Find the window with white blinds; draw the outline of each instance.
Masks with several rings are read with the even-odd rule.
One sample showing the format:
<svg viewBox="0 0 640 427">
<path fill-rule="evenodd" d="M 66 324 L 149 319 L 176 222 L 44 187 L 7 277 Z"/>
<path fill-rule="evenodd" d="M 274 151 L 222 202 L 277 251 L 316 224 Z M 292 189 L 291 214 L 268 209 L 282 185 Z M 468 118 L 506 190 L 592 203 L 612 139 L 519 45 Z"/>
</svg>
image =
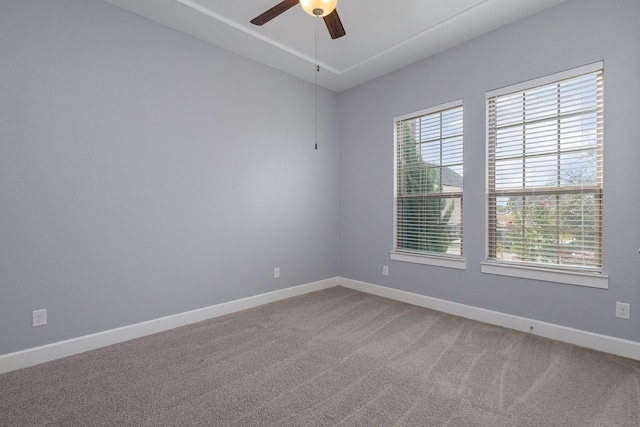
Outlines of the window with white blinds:
<svg viewBox="0 0 640 427">
<path fill-rule="evenodd" d="M 463 109 L 461 100 L 453 103 L 418 112 L 395 119 L 395 175 L 396 179 L 395 192 L 395 251 L 447 257 L 461 257 L 463 249 L 462 238 L 463 162 Z"/>
<path fill-rule="evenodd" d="M 603 72 L 601 63 L 585 67 L 531 83 L 496 91 L 487 95 L 488 121 L 488 261 L 585 272 L 600 272 L 602 259 L 603 147 Z"/>
</svg>

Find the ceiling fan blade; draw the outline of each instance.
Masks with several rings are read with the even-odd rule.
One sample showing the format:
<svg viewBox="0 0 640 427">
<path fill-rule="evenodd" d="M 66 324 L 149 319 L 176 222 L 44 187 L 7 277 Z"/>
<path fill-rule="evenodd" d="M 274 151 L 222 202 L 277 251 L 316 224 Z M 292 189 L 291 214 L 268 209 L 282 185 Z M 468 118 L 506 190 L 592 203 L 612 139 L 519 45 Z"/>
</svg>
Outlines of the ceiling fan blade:
<svg viewBox="0 0 640 427">
<path fill-rule="evenodd" d="M 336 8 L 333 12 L 323 18 L 332 39 L 336 39 L 345 35 L 346 33 L 343 26 L 338 14 L 337 10 Z"/>
<path fill-rule="evenodd" d="M 284 0 L 260 15 L 250 21 L 252 24 L 260 26 L 268 22 L 286 11 L 299 3 L 299 0 Z"/>
</svg>

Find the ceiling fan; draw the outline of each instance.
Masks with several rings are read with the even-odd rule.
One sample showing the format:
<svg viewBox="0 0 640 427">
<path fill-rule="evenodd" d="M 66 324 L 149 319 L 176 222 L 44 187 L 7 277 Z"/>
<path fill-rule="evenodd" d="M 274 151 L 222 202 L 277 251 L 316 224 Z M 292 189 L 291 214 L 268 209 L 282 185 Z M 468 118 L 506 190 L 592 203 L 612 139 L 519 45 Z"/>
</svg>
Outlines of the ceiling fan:
<svg viewBox="0 0 640 427">
<path fill-rule="evenodd" d="M 284 0 L 250 21 L 252 24 L 260 26 L 268 22 L 291 8 L 300 2 L 303 9 L 309 14 L 313 16 L 322 17 L 326 25 L 332 39 L 336 39 L 345 35 L 346 33 L 340 19 L 336 8 L 337 0 Z"/>
</svg>

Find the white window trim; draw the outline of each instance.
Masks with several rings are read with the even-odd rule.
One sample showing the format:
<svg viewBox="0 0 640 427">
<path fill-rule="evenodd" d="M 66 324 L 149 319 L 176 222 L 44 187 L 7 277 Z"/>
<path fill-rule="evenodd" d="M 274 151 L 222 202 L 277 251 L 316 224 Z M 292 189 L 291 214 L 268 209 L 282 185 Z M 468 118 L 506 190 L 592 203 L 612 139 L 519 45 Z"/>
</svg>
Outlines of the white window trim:
<svg viewBox="0 0 640 427">
<path fill-rule="evenodd" d="M 463 106 L 463 102 L 462 98 L 457 100 L 453 101 L 442 104 L 417 111 L 394 117 L 393 121 L 394 123 L 394 129 L 397 122 L 403 121 L 420 117 L 426 115 L 454 108 Z M 395 130 L 394 133 L 395 136 Z"/>
<path fill-rule="evenodd" d="M 539 268 L 528 266 L 510 265 L 506 265 L 499 262 L 488 261 L 481 263 L 481 269 L 482 273 L 513 277 L 566 284 L 604 289 L 608 289 L 608 276 L 598 273 L 586 273 L 566 270 L 547 268 Z"/>
<path fill-rule="evenodd" d="M 441 257 L 435 255 L 425 254 L 421 254 L 410 252 L 404 252 L 395 250 L 390 252 L 390 258 L 391 260 L 404 262 L 443 267 L 457 269 L 466 270 L 466 260 L 462 257 L 447 257 L 443 256 Z"/>
<path fill-rule="evenodd" d="M 527 266 L 508 264 L 493 260 L 489 261 L 488 244 L 485 244 L 485 257 L 486 261 L 481 263 L 481 273 L 490 274 L 543 281 L 596 288 L 603 289 L 608 289 L 608 276 L 600 271 L 591 273 L 573 270 L 564 270 L 560 268 Z M 486 93 L 485 106 L 489 98 L 523 90 L 533 87 L 552 83 L 556 81 L 605 69 L 603 60 L 595 63 L 549 75 L 513 85 L 493 90 Z M 485 191 L 485 242 L 489 242 L 489 207 L 487 202 L 489 193 L 488 176 Z M 489 115 L 485 113 L 486 124 L 485 129 L 486 133 L 485 140 L 487 154 L 489 147 Z M 485 171 L 488 171 L 488 156 L 486 157 Z"/>
<path fill-rule="evenodd" d="M 427 265 L 457 269 L 466 270 L 466 260 L 463 256 L 459 257 L 455 256 L 441 256 L 430 254 L 405 251 L 395 249 L 390 252 L 390 260 Z M 397 151 L 395 148 L 397 143 L 396 126 L 397 122 L 411 119 L 437 112 L 458 107 L 464 107 L 462 99 L 452 101 L 417 111 L 394 117 L 393 121 L 394 131 L 393 129 L 394 139 L 394 168 L 397 163 Z M 394 204 L 393 227 L 393 245 L 394 249 L 397 239 L 397 211 Z M 394 192 L 396 191 L 398 177 L 394 170 Z"/>
<path fill-rule="evenodd" d="M 486 100 L 493 97 L 521 91 L 535 87 L 553 83 L 557 81 L 574 77 L 582 74 L 586 74 L 598 71 L 604 69 L 604 61 L 600 61 L 595 63 L 563 71 L 549 75 L 508 86 L 492 90 L 486 93 Z M 487 117 L 487 133 L 488 131 L 488 115 Z"/>
</svg>

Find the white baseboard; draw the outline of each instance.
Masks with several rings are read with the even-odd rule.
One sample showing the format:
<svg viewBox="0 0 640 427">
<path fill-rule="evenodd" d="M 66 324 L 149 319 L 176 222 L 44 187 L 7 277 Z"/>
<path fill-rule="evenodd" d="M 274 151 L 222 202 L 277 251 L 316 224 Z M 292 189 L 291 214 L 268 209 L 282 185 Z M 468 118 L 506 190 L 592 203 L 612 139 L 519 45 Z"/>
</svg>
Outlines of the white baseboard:
<svg viewBox="0 0 640 427">
<path fill-rule="evenodd" d="M 337 286 L 337 277 L 320 281 L 279 290 L 181 313 L 127 326 L 24 350 L 0 356 L 0 374 L 50 361 L 133 339 L 179 327 L 284 299 Z"/>
<path fill-rule="evenodd" d="M 351 289 L 427 308 L 482 322 L 537 335 L 555 340 L 572 344 L 640 361 L 640 343 L 585 331 L 540 321 L 489 310 L 399 290 L 339 277 L 337 281 L 339 285 Z"/>
<path fill-rule="evenodd" d="M 258 306 L 296 296 L 333 287 L 339 285 L 351 289 L 483 322 L 537 335 L 628 358 L 640 360 L 640 343 L 507 314 L 408 292 L 344 278 L 337 277 L 245 298 L 127 326 L 7 354 L 0 356 L 0 374 L 137 338 Z"/>
</svg>

